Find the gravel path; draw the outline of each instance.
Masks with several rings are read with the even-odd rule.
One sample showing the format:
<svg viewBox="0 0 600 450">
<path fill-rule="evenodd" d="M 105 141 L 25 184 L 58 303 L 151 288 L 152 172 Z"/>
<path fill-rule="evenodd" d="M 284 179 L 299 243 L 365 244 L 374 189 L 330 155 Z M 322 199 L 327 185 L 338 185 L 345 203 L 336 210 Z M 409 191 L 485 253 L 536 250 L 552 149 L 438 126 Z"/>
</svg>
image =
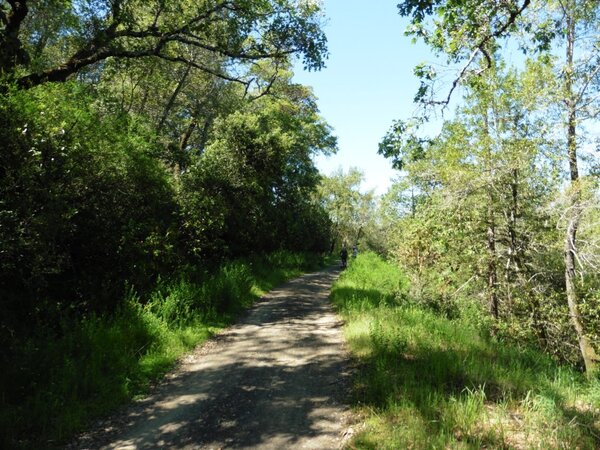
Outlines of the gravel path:
<svg viewBox="0 0 600 450">
<path fill-rule="evenodd" d="M 350 366 L 341 331 L 341 324 L 329 304 L 328 297 L 332 283 L 339 273 L 335 270 L 330 269 L 296 279 L 274 290 L 257 303 L 240 322 L 186 357 L 177 369 L 147 398 L 135 403 L 125 411 L 82 436 L 70 449 L 226 449 L 338 449 L 341 445 L 348 428 L 349 410 L 346 406 Z"/>
</svg>

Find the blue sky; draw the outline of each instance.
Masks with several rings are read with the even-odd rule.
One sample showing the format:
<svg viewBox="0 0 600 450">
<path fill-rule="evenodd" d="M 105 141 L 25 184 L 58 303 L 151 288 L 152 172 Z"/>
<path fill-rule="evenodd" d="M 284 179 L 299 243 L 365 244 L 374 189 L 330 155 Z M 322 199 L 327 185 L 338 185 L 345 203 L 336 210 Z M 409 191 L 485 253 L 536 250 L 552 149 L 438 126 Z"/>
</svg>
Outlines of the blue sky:
<svg viewBox="0 0 600 450">
<path fill-rule="evenodd" d="M 325 28 L 330 54 L 326 68 L 319 72 L 305 72 L 298 66 L 295 70 L 295 81 L 313 87 L 322 115 L 333 128 L 338 137 L 339 151 L 336 155 L 328 157 L 318 156 L 316 163 L 321 172 L 327 175 L 341 166 L 345 171 L 350 167 L 358 167 L 366 174 L 363 189 L 374 189 L 378 195 L 384 193 L 397 173 L 391 168 L 391 164 L 377 153 L 378 144 L 394 119 L 407 118 L 416 110 L 412 100 L 418 86 L 418 80 L 413 74 L 413 67 L 422 61 L 434 59 L 426 47 L 421 44 L 412 45 L 410 38 L 403 35 L 408 21 L 397 14 L 397 0 L 378 0 L 371 2 L 355 0 L 323 0 L 328 22 Z"/>
<path fill-rule="evenodd" d="M 407 119 L 416 111 L 412 100 L 420 82 L 413 74 L 413 67 L 424 61 L 431 62 L 437 59 L 423 43 L 414 44 L 403 34 L 409 21 L 397 14 L 397 0 L 376 0 L 369 2 L 362 0 L 322 0 L 328 21 L 325 27 L 330 55 L 325 68 L 319 72 L 304 72 L 299 64 L 295 66 L 295 81 L 313 87 L 322 116 L 333 128 L 338 138 L 339 152 L 331 157 L 318 156 L 316 160 L 317 168 L 326 175 L 341 167 L 346 171 L 351 167 L 359 167 L 366 174 L 362 190 L 374 189 L 377 194 L 385 193 L 398 173 L 391 168 L 391 164 L 377 153 L 378 144 L 395 119 Z M 514 43 L 505 43 L 505 56 L 511 63 L 522 64 L 523 57 Z M 438 131 L 442 122 L 439 117 L 427 126 L 430 136 Z M 455 92 L 450 107 L 446 112 L 446 118 L 450 118 L 460 92 Z M 591 126 L 588 130 L 594 138 L 600 135 L 598 124 Z M 592 143 L 586 146 L 586 153 L 592 153 Z"/>
</svg>

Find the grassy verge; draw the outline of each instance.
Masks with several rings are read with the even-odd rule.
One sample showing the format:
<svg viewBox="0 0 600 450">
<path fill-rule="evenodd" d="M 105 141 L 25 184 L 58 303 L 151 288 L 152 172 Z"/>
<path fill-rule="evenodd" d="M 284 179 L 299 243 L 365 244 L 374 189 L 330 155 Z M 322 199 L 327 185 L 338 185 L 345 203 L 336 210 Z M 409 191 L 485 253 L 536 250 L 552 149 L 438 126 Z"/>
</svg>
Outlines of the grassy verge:
<svg viewBox="0 0 600 450">
<path fill-rule="evenodd" d="M 232 322 L 241 310 L 250 306 L 255 300 L 278 284 L 319 266 L 320 259 L 313 256 L 280 252 L 270 255 L 226 264 L 216 272 L 196 282 L 184 276 L 175 281 L 159 282 L 150 296 L 141 300 L 133 291 L 112 317 L 88 317 L 81 321 L 61 324 L 57 333 L 40 332 L 37 337 L 24 344 L 21 354 L 12 367 L 3 368 L 0 402 L 0 448 L 46 448 L 56 446 L 81 429 L 92 420 L 145 393 L 151 383 L 157 380 L 170 369 L 181 355 Z"/>
<path fill-rule="evenodd" d="M 491 448 L 568 448 L 591 449 L 600 448 L 600 382 L 587 383 L 580 373 L 558 365 L 543 354 L 532 350 L 510 346 L 483 336 L 466 317 L 450 320 L 411 304 L 406 298 L 406 282 L 399 270 L 371 254 L 365 254 L 356 259 L 334 286 L 332 297 L 346 321 L 345 332 L 353 352 L 360 363 L 354 389 L 355 405 L 366 424 L 350 444 L 350 448 L 368 449 Z"/>
</svg>

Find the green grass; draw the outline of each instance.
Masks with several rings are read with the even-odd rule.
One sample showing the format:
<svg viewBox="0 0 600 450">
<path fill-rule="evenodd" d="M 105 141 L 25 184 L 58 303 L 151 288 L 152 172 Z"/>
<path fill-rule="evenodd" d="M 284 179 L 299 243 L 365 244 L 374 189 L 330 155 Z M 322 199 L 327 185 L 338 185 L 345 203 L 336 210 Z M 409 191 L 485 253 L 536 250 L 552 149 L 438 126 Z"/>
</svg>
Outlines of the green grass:
<svg viewBox="0 0 600 450">
<path fill-rule="evenodd" d="M 364 426 L 349 445 L 350 448 L 368 449 L 523 448 L 569 448 L 591 449 L 600 448 L 600 382 L 586 382 L 582 375 L 570 368 L 557 366 L 548 356 L 530 349 L 511 346 L 483 336 L 466 316 L 452 320 L 416 306 L 406 299 L 407 283 L 399 270 L 372 254 L 362 254 L 342 275 L 333 287 L 332 298 L 346 321 L 345 332 L 353 353 L 359 362 L 354 389 L 354 403 L 359 415 L 364 418 Z"/>
<path fill-rule="evenodd" d="M 90 423 L 92 419 L 102 416 L 146 392 L 151 384 L 161 378 L 183 354 L 235 320 L 236 316 L 267 291 L 284 281 L 319 266 L 320 259 L 313 256 L 279 252 L 274 254 L 225 264 L 218 271 L 195 282 L 184 276 L 169 282 L 159 281 L 155 289 L 148 298 L 140 299 L 134 292 L 130 293 L 119 310 L 110 317 L 88 317 L 78 322 L 64 322 L 58 332 L 40 331 L 37 337 L 23 343 L 20 354 L 11 367 L 3 368 L 0 402 L 0 448 L 48 448 L 57 446 Z"/>
</svg>

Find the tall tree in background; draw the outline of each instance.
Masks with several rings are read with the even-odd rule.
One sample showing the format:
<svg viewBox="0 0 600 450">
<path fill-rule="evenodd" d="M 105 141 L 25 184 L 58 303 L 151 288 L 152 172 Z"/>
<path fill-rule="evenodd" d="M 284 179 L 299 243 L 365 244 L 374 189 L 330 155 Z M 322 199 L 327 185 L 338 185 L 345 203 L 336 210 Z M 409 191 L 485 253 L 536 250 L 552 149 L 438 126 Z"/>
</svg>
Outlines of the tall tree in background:
<svg viewBox="0 0 600 450">
<path fill-rule="evenodd" d="M 538 93 L 543 87 L 543 78 L 550 72 L 546 63 L 531 62 L 523 73 L 502 70 L 502 65 L 470 83 L 464 106 L 458 109 L 454 120 L 446 123 L 437 139 L 422 142 L 418 151 L 416 139 L 398 132 L 394 126 L 382 142 L 382 151 L 395 158 L 396 165 L 402 164 L 406 172 L 405 187 L 410 186 L 413 208 L 404 208 L 403 217 L 398 225 L 394 242 L 398 259 L 420 275 L 414 286 L 422 285 L 426 296 L 435 297 L 436 289 L 443 304 L 452 303 L 452 289 L 460 289 L 485 293 L 484 301 L 491 316 L 497 321 L 513 314 L 513 301 L 524 293 L 523 280 L 532 275 L 530 254 L 536 238 L 531 228 L 540 231 L 542 218 L 539 211 L 552 193 L 552 182 L 538 174 L 551 172 L 551 165 L 545 161 L 544 152 L 549 128 L 542 120 Z M 439 274 L 437 281 L 427 278 L 432 268 Z"/>
<path fill-rule="evenodd" d="M 366 230 L 368 224 L 373 220 L 375 205 L 373 191 L 364 193 L 360 190 L 364 175 L 358 168 L 351 168 L 346 174 L 340 169 L 328 177 L 323 178 L 319 187 L 318 195 L 321 203 L 328 212 L 332 223 L 332 232 L 333 240 L 330 248 L 332 253 L 336 246 L 347 245 L 358 245 Z"/>
<path fill-rule="evenodd" d="M 215 132 L 204 153 L 196 158 L 188 173 L 183 175 L 184 223 L 196 253 L 203 254 L 219 252 L 234 256 L 285 248 L 325 251 L 328 232 L 322 209 L 311 199 L 320 178 L 312 159 L 315 154 L 336 152 L 337 143 L 329 127 L 318 115 L 314 98 L 309 89 L 296 85 L 277 85 L 277 98 L 266 97 L 247 103 L 244 108 L 217 120 Z"/>
</svg>

